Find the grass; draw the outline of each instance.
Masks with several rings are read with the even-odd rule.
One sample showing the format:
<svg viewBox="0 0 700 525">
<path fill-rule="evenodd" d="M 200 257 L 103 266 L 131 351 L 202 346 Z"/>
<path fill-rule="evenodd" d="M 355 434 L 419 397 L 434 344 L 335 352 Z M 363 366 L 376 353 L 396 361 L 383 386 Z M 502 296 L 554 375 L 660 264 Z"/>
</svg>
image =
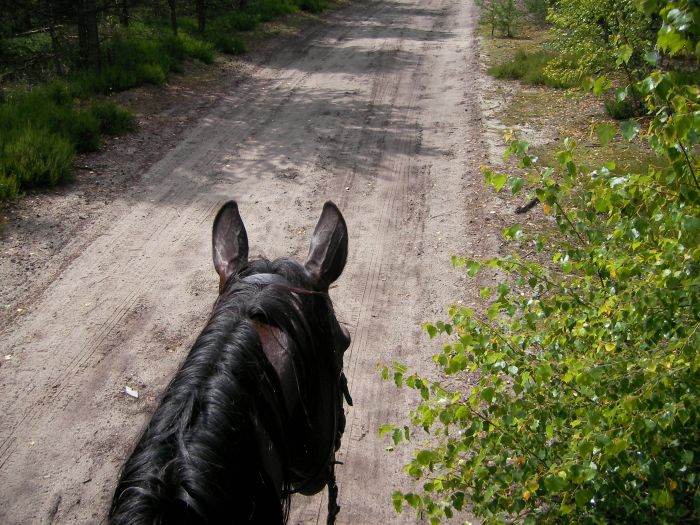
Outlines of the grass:
<svg viewBox="0 0 700 525">
<path fill-rule="evenodd" d="M 545 86 L 553 88 L 566 88 L 575 87 L 572 83 L 547 75 L 545 68 L 555 55 L 549 52 L 541 50 L 541 51 L 528 52 L 522 49 L 518 49 L 515 55 L 512 59 L 489 68 L 488 73 L 498 79 L 520 80 L 530 85 L 541 86 Z"/>
</svg>

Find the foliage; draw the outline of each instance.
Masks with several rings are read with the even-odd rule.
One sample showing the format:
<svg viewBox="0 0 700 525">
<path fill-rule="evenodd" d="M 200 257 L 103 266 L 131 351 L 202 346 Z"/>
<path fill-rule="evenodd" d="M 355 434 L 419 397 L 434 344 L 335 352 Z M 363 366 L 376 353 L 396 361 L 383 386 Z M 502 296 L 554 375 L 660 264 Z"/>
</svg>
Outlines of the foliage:
<svg viewBox="0 0 700 525">
<path fill-rule="evenodd" d="M 74 148 L 68 140 L 55 133 L 27 126 L 13 134 L 8 140 L 3 139 L 0 152 L 0 198 L 11 199 L 19 195 L 20 189 L 46 185 L 52 186 L 70 179 L 74 154 Z"/>
<path fill-rule="evenodd" d="M 510 38 L 514 36 L 514 31 L 517 24 L 523 13 L 515 0 L 476 0 L 476 4 L 481 10 L 481 23 L 490 26 L 493 37 L 497 29 L 503 36 Z"/>
<path fill-rule="evenodd" d="M 516 194 L 529 182 L 544 211 L 559 229 L 555 235 L 527 234 L 519 224 L 503 230 L 506 240 L 531 246 L 549 261 L 544 264 L 512 254 L 483 261 L 452 258 L 455 266 L 475 277 L 482 269 L 499 270 L 506 279 L 494 287 L 480 291 L 492 301 L 483 313 L 452 305 L 449 320 L 424 325 L 430 337 L 440 337 L 445 343 L 434 359 L 454 386 L 464 373 L 477 380 L 467 393 L 410 373 L 400 363 L 383 369 L 383 376 L 421 392 L 422 402 L 410 413 L 414 427 L 421 429 L 425 438 L 406 470 L 411 477 L 422 481 L 422 493 L 394 493 L 393 502 L 398 511 L 407 505 L 434 524 L 468 507 L 483 523 L 697 523 L 700 520 L 700 89 L 677 72 L 655 70 L 636 85 L 652 118 L 641 138 L 641 125 L 632 119 L 617 127 L 605 124 L 595 129 L 601 143 L 620 133 L 626 140 L 646 140 L 660 157 L 659 165 L 638 172 L 619 172 L 612 160 L 593 169 L 575 163 L 575 143 L 566 139 L 556 166 L 539 168 L 524 141 L 512 140 L 505 157 L 516 156 L 527 177 L 511 176 L 486 169 L 486 181 L 498 191 L 506 187 Z M 656 42 L 668 60 L 698 60 L 697 2 L 645 0 L 639 3 L 664 21 Z M 421 430 L 385 425 L 379 433 L 390 435 L 394 443 L 420 439 Z"/>
<path fill-rule="evenodd" d="M 319 13 L 327 8 L 327 2 L 324 0 L 299 0 L 299 8 L 305 11 L 313 13 Z"/>
<path fill-rule="evenodd" d="M 546 21 L 546 19 L 550 5 L 550 0 L 524 0 L 524 4 L 527 11 L 537 23 L 542 24 Z"/>
<path fill-rule="evenodd" d="M 548 63 L 552 60 L 555 55 L 546 51 L 540 51 L 528 53 L 523 50 L 518 50 L 514 58 L 507 62 L 492 67 L 488 69 L 489 74 L 497 78 L 502 79 L 521 80 L 526 83 L 532 85 L 543 85 L 554 88 L 567 88 L 574 86 L 558 78 L 552 78 L 546 74 L 545 69 Z"/>
<path fill-rule="evenodd" d="M 2 139 L 0 146 L 0 200 L 16 198 L 22 189 L 38 186 L 50 186 L 69 180 L 73 157 L 76 152 L 94 151 L 99 147 L 101 134 L 118 134 L 133 129 L 136 123 L 132 114 L 110 101 L 95 101 L 87 109 L 81 108 L 75 96 L 80 92 L 79 86 L 57 81 L 27 92 L 19 91 L 11 94 L 6 102 L 0 105 L 0 135 Z"/>
<path fill-rule="evenodd" d="M 579 82 L 588 75 L 614 71 L 620 71 L 630 83 L 638 81 L 650 71 L 651 65 L 648 61 L 649 54 L 653 53 L 658 27 L 658 19 L 639 9 L 637 0 L 560 0 L 550 12 L 548 18 L 553 26 L 552 46 L 560 52 L 562 56 L 577 57 L 576 63 L 554 61 L 550 67 L 550 74 Z"/>
<path fill-rule="evenodd" d="M 100 100 L 92 103 L 89 109 L 89 113 L 96 119 L 99 124 L 100 133 L 107 135 L 118 135 L 126 132 L 133 131 L 136 127 L 136 120 L 133 114 L 109 100 Z"/>
</svg>

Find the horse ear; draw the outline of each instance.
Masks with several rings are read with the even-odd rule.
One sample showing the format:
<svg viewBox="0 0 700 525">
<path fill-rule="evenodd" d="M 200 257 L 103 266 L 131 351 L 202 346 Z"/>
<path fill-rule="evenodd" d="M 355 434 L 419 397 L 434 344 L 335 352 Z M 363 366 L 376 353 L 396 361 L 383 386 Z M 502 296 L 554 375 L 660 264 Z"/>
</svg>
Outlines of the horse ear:
<svg viewBox="0 0 700 525">
<path fill-rule="evenodd" d="M 306 270 L 318 284 L 319 288 L 325 289 L 341 275 L 346 262 L 348 250 L 348 241 L 347 228 L 343 217 L 336 205 L 329 201 L 324 204 L 322 213 L 313 233 L 309 253 L 304 266 Z"/>
<path fill-rule="evenodd" d="M 246 231 L 235 201 L 228 201 L 218 212 L 213 225 L 212 241 L 214 266 L 220 278 L 220 292 L 229 276 L 237 272 L 248 261 L 248 241 Z"/>
</svg>

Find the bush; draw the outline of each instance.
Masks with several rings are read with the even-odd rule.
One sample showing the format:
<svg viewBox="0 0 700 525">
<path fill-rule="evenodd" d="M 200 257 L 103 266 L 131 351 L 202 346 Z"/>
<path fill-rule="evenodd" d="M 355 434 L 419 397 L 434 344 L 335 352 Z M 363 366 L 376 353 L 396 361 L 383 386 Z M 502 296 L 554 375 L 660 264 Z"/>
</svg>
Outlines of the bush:
<svg viewBox="0 0 700 525">
<path fill-rule="evenodd" d="M 99 147 L 101 134 L 114 134 L 133 129 L 136 121 L 129 112 L 108 101 L 94 102 L 86 111 L 77 107 L 74 94 L 85 87 L 63 82 L 56 82 L 27 92 L 14 92 L 0 108 L 0 199 L 11 199 L 16 197 L 22 189 L 35 186 L 54 185 L 67 180 L 70 176 L 72 160 L 75 152 L 95 151 Z"/>
<path fill-rule="evenodd" d="M 305 11 L 312 13 L 319 13 L 323 11 L 327 8 L 327 4 L 325 0 L 299 0 L 299 8 Z"/>
<path fill-rule="evenodd" d="M 292 0 L 257 0 L 249 4 L 245 11 L 259 17 L 260 22 L 268 22 L 285 15 L 297 12 L 299 8 L 297 6 Z"/>
<path fill-rule="evenodd" d="M 540 24 L 544 24 L 546 21 L 546 19 L 550 5 L 550 0 L 525 0 L 524 2 L 527 12 L 533 17 L 534 21 Z"/>
<path fill-rule="evenodd" d="M 637 97 L 627 96 L 623 98 L 614 93 L 610 93 L 604 99 L 604 106 L 607 113 L 610 117 L 616 120 L 625 120 L 643 115 L 646 113 L 646 109 Z"/>
<path fill-rule="evenodd" d="M 493 76 L 500 79 L 521 80 L 526 83 L 532 85 L 543 85 L 554 88 L 566 88 L 573 87 L 573 83 L 565 81 L 559 78 L 553 78 L 546 74 L 546 67 L 552 59 L 554 55 L 545 51 L 541 51 L 533 53 L 528 53 L 522 50 L 517 50 L 515 57 L 511 61 L 489 68 L 488 72 Z"/>
<path fill-rule="evenodd" d="M 212 21 L 212 30 L 217 32 L 236 31 L 250 31 L 256 28 L 260 22 L 260 16 L 250 12 L 242 11 L 238 11 L 218 18 Z"/>
<path fill-rule="evenodd" d="M 504 36 L 509 38 L 513 37 L 516 26 L 523 14 L 517 4 L 515 0 L 476 0 L 477 5 L 481 11 L 481 16 L 480 21 L 482 24 L 489 25 L 491 29 L 491 35 L 494 36 L 496 29 Z"/>
<path fill-rule="evenodd" d="M 185 55 L 199 60 L 204 63 L 209 64 L 213 63 L 215 51 L 214 50 L 214 44 L 190 36 L 183 33 L 179 35 L 179 37 L 183 44 L 184 53 Z"/>
<path fill-rule="evenodd" d="M 236 55 L 245 53 L 246 49 L 245 43 L 239 37 L 224 35 L 216 35 L 210 39 L 218 50 L 227 54 Z"/>
<path fill-rule="evenodd" d="M 68 140 L 56 134 L 43 129 L 38 129 L 28 126 L 18 131 L 3 144 L 0 159 L 0 191 L 4 198 L 14 198 L 18 193 L 20 188 L 27 188 L 37 186 L 55 185 L 70 179 L 72 171 L 72 163 L 74 155 L 74 149 Z"/>
<path fill-rule="evenodd" d="M 136 120 L 133 114 L 111 101 L 94 101 L 89 109 L 90 114 L 98 121 L 100 132 L 107 135 L 116 135 L 130 131 L 133 131 L 136 127 Z"/>
<path fill-rule="evenodd" d="M 12 200 L 18 197 L 20 192 L 19 184 L 16 178 L 9 176 L 4 176 L 4 170 L 1 163 L 0 165 L 0 201 L 7 200 Z"/>
</svg>

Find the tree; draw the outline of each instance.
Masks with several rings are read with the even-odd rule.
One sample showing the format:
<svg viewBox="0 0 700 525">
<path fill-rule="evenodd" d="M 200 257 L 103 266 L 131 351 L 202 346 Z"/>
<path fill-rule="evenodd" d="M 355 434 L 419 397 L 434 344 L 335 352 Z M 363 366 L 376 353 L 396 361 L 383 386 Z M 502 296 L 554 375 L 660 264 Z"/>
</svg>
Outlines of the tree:
<svg viewBox="0 0 700 525">
<path fill-rule="evenodd" d="M 450 321 L 426 324 L 428 335 L 442 338 L 445 346 L 433 359 L 447 375 L 470 373 L 478 383 L 465 392 L 426 380 L 398 364 L 383 370 L 384 377 L 419 391 L 423 400 L 410 414 L 414 430 L 387 424 L 381 430 L 396 442 L 428 438 L 405 470 L 424 485 L 421 494 L 395 492 L 393 502 L 398 511 L 408 505 L 435 524 L 467 506 L 487 524 L 697 523 L 700 518 L 700 186 L 700 93 L 696 76 L 658 67 L 635 85 L 652 117 L 644 137 L 664 161 L 641 172 L 619 172 L 612 160 L 589 170 L 575 163 L 575 143 L 566 139 L 556 165 L 539 169 L 525 142 L 512 140 L 506 156 L 516 156 L 534 184 L 536 197 L 558 226 L 557 236 L 529 235 L 517 224 L 504 231 L 506 239 L 528 243 L 550 256 L 547 265 L 513 255 L 478 262 L 455 257 L 453 263 L 473 277 L 483 268 L 503 270 L 511 278 L 481 292 L 493 301 L 482 314 L 456 305 L 450 308 Z M 640 0 L 635 6 L 661 21 L 655 45 L 666 58 L 655 63 L 696 62 L 700 57 L 700 6 L 692 0 Z M 526 186 L 523 178 L 486 170 L 486 181 L 498 191 L 507 187 L 515 194 Z M 630 141 L 641 134 L 639 122 L 627 121 L 617 129 L 604 124 L 596 130 L 602 143 L 617 132 Z"/>
<path fill-rule="evenodd" d="M 86 66 L 95 69 L 99 69 L 100 65 L 100 46 L 98 26 L 98 12 L 95 0 L 78 0 L 76 3 L 77 12 L 76 19 L 78 27 L 79 49 L 79 54 L 81 63 Z"/>
</svg>

